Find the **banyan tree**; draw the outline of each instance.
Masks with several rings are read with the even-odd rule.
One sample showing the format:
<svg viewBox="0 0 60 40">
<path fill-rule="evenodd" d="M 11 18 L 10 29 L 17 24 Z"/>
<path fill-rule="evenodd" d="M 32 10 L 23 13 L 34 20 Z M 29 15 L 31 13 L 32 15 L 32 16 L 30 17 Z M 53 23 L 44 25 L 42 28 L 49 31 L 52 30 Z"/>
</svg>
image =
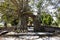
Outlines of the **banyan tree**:
<svg viewBox="0 0 60 40">
<path fill-rule="evenodd" d="M 28 4 L 29 1 L 27 0 L 10 0 L 15 6 L 17 9 L 16 11 L 18 15 L 18 19 L 19 21 L 17 27 L 17 29 L 23 30 L 27 29 L 27 22 L 26 19 L 27 21 L 27 16 L 25 16 L 26 13 L 29 14 L 28 12 L 30 12 L 30 8 Z"/>
<path fill-rule="evenodd" d="M 32 26 L 33 23 L 34 27 L 36 27 L 37 28 L 38 26 L 40 26 L 37 16 L 33 15 L 33 12 L 30 9 L 32 8 L 29 6 L 29 2 L 30 0 L 5 0 L 5 2 L 3 3 L 3 6 L 0 6 L 0 10 L 4 14 L 3 16 L 5 15 L 7 17 L 7 21 L 12 22 L 13 25 L 13 21 L 15 23 L 16 20 L 18 20 L 18 22 L 15 24 L 14 25 L 16 26 L 16 29 L 19 29 L 21 31 L 23 30 L 23 31 L 27 31 L 27 27 L 29 23 L 30 26 Z M 1 10 L 2 8 L 3 10 Z M 17 26 L 16 26 L 17 23 Z M 5 10 L 3 11 L 3 10 Z M 8 23 L 8 22 L 7 23 Z"/>
</svg>

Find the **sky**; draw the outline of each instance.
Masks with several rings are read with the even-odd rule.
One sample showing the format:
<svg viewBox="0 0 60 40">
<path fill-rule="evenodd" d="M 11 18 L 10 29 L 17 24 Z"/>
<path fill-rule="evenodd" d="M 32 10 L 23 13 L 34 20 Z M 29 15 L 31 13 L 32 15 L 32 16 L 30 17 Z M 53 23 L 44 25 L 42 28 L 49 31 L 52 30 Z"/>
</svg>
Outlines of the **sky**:
<svg viewBox="0 0 60 40">
<path fill-rule="evenodd" d="M 4 0 L 0 0 L 0 2 L 4 2 Z"/>
</svg>

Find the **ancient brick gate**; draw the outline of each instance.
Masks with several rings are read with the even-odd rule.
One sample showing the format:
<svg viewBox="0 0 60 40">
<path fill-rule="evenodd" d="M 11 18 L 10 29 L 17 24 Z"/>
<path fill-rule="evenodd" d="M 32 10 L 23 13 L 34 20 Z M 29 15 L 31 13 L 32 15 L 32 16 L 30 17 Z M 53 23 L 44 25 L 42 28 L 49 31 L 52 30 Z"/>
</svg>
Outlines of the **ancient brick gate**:
<svg viewBox="0 0 60 40">
<path fill-rule="evenodd" d="M 31 27 L 29 26 L 34 26 L 34 21 L 35 23 L 36 16 L 31 13 L 30 14 L 27 13 L 22 15 L 23 16 L 23 20 L 22 25 L 23 28 L 20 28 L 24 30 L 25 29 L 26 31 L 28 26 Z"/>
</svg>

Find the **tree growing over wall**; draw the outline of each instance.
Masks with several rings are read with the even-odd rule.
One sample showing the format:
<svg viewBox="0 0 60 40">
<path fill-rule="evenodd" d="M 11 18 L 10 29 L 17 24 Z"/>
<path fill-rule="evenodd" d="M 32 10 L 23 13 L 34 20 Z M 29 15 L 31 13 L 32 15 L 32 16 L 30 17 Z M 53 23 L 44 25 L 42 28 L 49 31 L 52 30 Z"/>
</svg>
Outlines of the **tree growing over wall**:
<svg viewBox="0 0 60 40">
<path fill-rule="evenodd" d="M 0 5 L 0 11 L 3 14 L 3 17 L 2 17 L 5 23 L 5 26 L 7 26 L 8 21 L 9 23 L 11 23 L 12 25 L 16 25 L 16 24 L 14 24 L 14 22 L 16 22 L 17 21 L 17 27 L 20 27 L 20 29 L 24 29 L 25 30 L 27 26 L 27 23 L 26 23 L 26 18 L 24 17 L 24 14 L 30 11 L 30 8 L 28 4 L 29 1 L 28 0 L 5 0 L 5 2 Z M 17 20 L 15 21 L 15 20 Z M 13 22 L 13 23 L 12 23 Z"/>
</svg>

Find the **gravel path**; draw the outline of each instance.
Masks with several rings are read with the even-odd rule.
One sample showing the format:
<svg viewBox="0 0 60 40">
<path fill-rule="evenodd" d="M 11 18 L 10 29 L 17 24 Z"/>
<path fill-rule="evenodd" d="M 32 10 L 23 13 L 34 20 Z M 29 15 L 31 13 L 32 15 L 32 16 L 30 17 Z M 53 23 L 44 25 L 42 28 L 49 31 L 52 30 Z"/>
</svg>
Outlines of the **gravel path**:
<svg viewBox="0 0 60 40">
<path fill-rule="evenodd" d="M 27 36 L 21 37 L 22 36 L 18 37 L 0 37 L 0 40 L 60 40 L 60 37 L 57 36 L 53 37 L 44 37 L 40 38 L 37 36 L 33 37 L 35 36 Z"/>
</svg>

